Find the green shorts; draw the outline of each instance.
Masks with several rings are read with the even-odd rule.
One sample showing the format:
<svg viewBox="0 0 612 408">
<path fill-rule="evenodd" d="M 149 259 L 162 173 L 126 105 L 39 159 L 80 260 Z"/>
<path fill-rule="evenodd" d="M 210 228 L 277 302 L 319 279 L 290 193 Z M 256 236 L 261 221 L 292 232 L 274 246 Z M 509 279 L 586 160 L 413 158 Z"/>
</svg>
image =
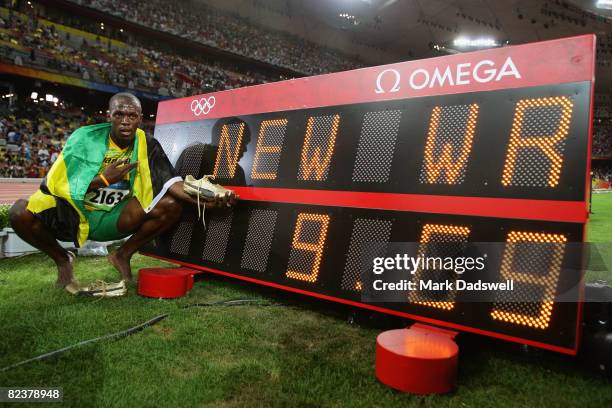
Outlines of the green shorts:
<svg viewBox="0 0 612 408">
<path fill-rule="evenodd" d="M 117 224 L 122 211 L 130 200 L 126 199 L 119 203 L 110 211 L 93 211 L 89 213 L 88 219 L 90 226 L 90 231 L 88 239 L 96 241 L 110 241 L 124 238 L 131 234 L 118 232 Z"/>
<path fill-rule="evenodd" d="M 44 194 L 39 190 L 29 198 L 27 209 L 31 212 L 47 226 L 56 239 L 63 241 L 76 242 L 76 238 L 78 223 L 78 214 L 65 201 L 62 206 L 55 197 L 50 195 Z M 109 241 L 123 238 L 131 234 L 122 233 L 118 231 L 117 224 L 122 211 L 130 200 L 125 199 L 114 207 L 111 211 L 93 211 L 89 213 L 88 220 L 90 226 L 90 230 L 88 239 L 96 241 Z"/>
</svg>

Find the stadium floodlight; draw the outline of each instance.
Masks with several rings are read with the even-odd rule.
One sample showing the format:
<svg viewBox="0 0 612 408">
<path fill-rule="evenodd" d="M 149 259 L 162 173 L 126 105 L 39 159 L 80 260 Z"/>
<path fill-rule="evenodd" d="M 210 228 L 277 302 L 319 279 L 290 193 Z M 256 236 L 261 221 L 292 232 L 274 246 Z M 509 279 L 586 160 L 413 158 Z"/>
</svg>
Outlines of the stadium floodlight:
<svg viewBox="0 0 612 408">
<path fill-rule="evenodd" d="M 30 99 L 36 100 L 38 97 L 38 93 L 36 92 L 32 92 L 30 97 L 32 98 Z"/>
<path fill-rule="evenodd" d="M 465 47 L 494 47 L 500 45 L 492 38 L 484 38 L 470 39 L 466 37 L 459 37 L 454 40 L 453 44 L 456 46 Z"/>
<path fill-rule="evenodd" d="M 45 96 L 45 100 L 48 102 L 53 102 L 53 100 L 54 96 L 51 94 L 46 94 Z"/>
<path fill-rule="evenodd" d="M 612 9 L 612 0 L 598 0 L 596 4 L 597 9 L 598 8 L 605 9 Z"/>
</svg>

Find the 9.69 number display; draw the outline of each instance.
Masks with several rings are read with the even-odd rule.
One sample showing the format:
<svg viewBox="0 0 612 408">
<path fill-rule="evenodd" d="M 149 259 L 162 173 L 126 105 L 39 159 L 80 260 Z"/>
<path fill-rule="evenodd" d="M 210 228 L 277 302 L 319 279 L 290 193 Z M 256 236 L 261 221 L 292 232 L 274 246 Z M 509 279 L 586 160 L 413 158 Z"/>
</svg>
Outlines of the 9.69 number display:
<svg viewBox="0 0 612 408">
<path fill-rule="evenodd" d="M 242 199 L 234 209 L 208 211 L 206 229 L 192 211 L 185 211 L 180 223 L 149 253 L 209 271 L 322 298 L 572 354 L 576 352 L 579 339 L 581 271 L 565 267 L 572 257 L 566 246 L 583 240 L 587 213 L 589 157 L 589 124 L 593 88 L 593 36 L 582 37 L 404 63 L 289 81 L 164 102 L 160 104 L 155 135 L 181 175 L 214 174 L 217 182 L 235 189 Z M 404 302 L 376 303 L 363 301 L 362 257 L 373 243 L 418 242 L 420 255 L 427 254 L 434 243 L 507 242 L 503 256 L 491 266 L 500 282 L 511 279 L 524 290 L 539 294 L 533 302 L 520 302 L 505 294 L 486 302 L 463 302 L 453 291 L 434 301 L 415 291 Z M 555 302 L 556 293 L 573 289 L 576 302 Z M 430 272 L 420 269 L 417 279 Z"/>
</svg>

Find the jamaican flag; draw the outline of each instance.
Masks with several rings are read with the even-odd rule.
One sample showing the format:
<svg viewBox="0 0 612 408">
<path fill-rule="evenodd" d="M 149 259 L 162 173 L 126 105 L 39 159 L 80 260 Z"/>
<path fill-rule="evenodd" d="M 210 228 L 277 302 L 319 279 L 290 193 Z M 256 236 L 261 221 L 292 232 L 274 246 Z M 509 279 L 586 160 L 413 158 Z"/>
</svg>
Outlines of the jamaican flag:
<svg viewBox="0 0 612 408">
<path fill-rule="evenodd" d="M 85 196 L 91 182 L 97 175 L 107 150 L 111 127 L 111 123 L 103 123 L 79 128 L 69 137 L 64 148 L 41 184 L 41 191 L 56 197 L 57 209 L 62 215 L 63 221 L 73 233 L 75 244 L 80 247 L 86 241 L 89 234 L 88 216 L 90 212 L 84 205 Z M 150 212 L 172 184 L 182 180 L 176 173 L 158 141 L 151 137 L 147 137 L 142 129 L 138 129 L 135 136 L 130 162 L 139 162 L 137 168 L 130 172 L 130 185 L 133 197 L 138 200 L 145 212 Z"/>
</svg>

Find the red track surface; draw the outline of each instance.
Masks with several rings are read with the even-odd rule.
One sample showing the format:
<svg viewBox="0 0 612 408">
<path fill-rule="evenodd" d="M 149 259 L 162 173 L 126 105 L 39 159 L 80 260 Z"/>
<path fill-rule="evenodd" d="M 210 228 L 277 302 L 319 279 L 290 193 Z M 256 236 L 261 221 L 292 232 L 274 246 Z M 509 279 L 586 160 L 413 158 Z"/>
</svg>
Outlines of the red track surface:
<svg viewBox="0 0 612 408">
<path fill-rule="evenodd" d="M 17 200 L 21 198 L 27 198 L 33 193 L 37 190 L 40 184 L 40 180 L 34 180 L 23 182 L 8 182 L 0 181 L 0 204 L 12 204 Z"/>
</svg>

